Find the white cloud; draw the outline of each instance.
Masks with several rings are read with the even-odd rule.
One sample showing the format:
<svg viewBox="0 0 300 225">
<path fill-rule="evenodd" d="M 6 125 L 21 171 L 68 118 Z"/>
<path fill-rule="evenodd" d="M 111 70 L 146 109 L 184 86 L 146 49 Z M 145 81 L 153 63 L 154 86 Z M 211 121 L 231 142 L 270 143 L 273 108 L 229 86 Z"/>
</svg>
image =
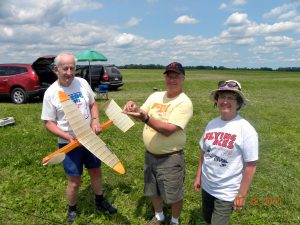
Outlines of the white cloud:
<svg viewBox="0 0 300 225">
<path fill-rule="evenodd" d="M 115 40 L 116 45 L 121 47 L 123 46 L 127 46 L 133 44 L 136 39 L 137 39 L 135 35 L 130 34 L 126 33 L 122 33 L 124 34 L 121 34 L 116 37 L 115 36 L 114 42 Z"/>
<path fill-rule="evenodd" d="M 278 19 L 280 20 L 284 20 L 291 19 L 295 18 L 298 14 L 296 10 L 292 10 L 286 13 L 282 13 L 284 14 L 279 15 Z"/>
<path fill-rule="evenodd" d="M 0 36 L 4 35 L 2 36 L 7 37 L 9 38 L 13 36 L 14 34 L 14 30 L 9 27 L 2 27 L 0 30 L 2 30 L 2 32 L 0 32 Z"/>
<path fill-rule="evenodd" d="M 249 24 L 250 21 L 248 19 L 248 15 L 244 13 L 240 13 L 236 12 L 236 13 L 231 14 L 227 20 L 226 20 L 225 24 L 229 26 L 239 26 L 247 24 Z"/>
<path fill-rule="evenodd" d="M 255 43 L 255 39 L 253 38 L 243 38 L 241 39 L 237 39 L 235 43 L 235 44 L 240 45 L 251 45 Z"/>
<path fill-rule="evenodd" d="M 153 49 L 153 48 L 155 49 L 159 48 L 164 47 L 165 44 L 166 46 L 167 41 L 164 39 L 158 39 L 160 40 L 150 41 L 149 40 L 148 47 L 148 48 Z"/>
<path fill-rule="evenodd" d="M 9 0 L 0 2 L 0 41 L 2 48 L 0 61 L 26 62 L 31 64 L 38 56 L 50 54 L 57 54 L 61 51 L 68 51 L 75 52 L 85 49 L 96 49 L 108 57 L 110 63 L 121 65 L 133 63 L 149 63 L 166 64 L 173 59 L 177 59 L 188 65 L 245 66 L 251 65 L 254 57 L 260 60 L 253 63 L 263 62 L 264 59 L 269 60 L 270 65 L 274 64 L 274 55 L 282 51 L 283 56 L 288 57 L 282 49 L 292 49 L 300 55 L 300 40 L 296 36 L 300 29 L 300 17 L 294 9 L 284 10 L 276 18 L 284 21 L 273 23 L 258 23 L 249 19 L 250 14 L 235 11 L 226 19 L 225 28 L 212 36 L 201 37 L 194 34 L 171 36 L 167 38 L 159 36 L 152 40 L 148 38 L 139 36 L 134 33 L 126 32 L 126 28 L 139 25 L 145 18 L 132 17 L 126 24 L 103 24 L 99 21 L 95 22 L 88 21 L 78 22 L 82 10 L 85 14 L 87 9 L 95 9 L 91 6 L 100 8 L 104 7 L 96 1 L 73 0 L 47 0 L 47 8 L 44 1 L 26 0 Z M 196 19 L 186 15 L 178 18 L 176 24 L 193 24 L 200 22 Z M 234 4 L 241 5 L 247 1 L 231 2 L 230 8 Z M 249 51 L 249 55 L 244 56 L 244 49 Z M 20 7 L 16 2 L 23 3 L 24 7 Z M 224 2 L 221 7 L 226 8 L 227 6 Z M 262 57 L 258 54 L 269 54 Z M 78 20 L 72 21 L 73 17 Z M 157 0 L 147 2 L 158 2 Z M 253 44 L 258 45 L 253 48 Z"/>
<path fill-rule="evenodd" d="M 132 27 L 138 25 L 141 21 L 142 23 L 142 19 L 140 18 L 133 17 L 126 23 L 126 27 Z"/>
<path fill-rule="evenodd" d="M 278 45 L 276 46 L 281 45 L 291 45 L 295 42 L 294 41 L 292 38 L 285 36 L 267 36 L 266 38 L 265 36 L 265 41 L 267 46 L 270 45 L 268 46 L 273 45 L 271 46 Z"/>
<path fill-rule="evenodd" d="M 194 18 L 190 17 L 186 15 L 185 15 L 178 17 L 174 23 L 177 24 L 194 24 L 198 23 L 198 20 Z"/>
<path fill-rule="evenodd" d="M 220 36 L 224 38 L 229 38 L 236 37 L 236 38 L 257 36 L 276 33 L 291 31 L 294 32 L 300 31 L 300 24 L 299 22 L 289 21 L 279 22 L 271 24 L 258 24 L 249 20 L 248 15 L 244 13 L 240 13 L 236 12 L 236 13 L 231 14 L 228 18 L 225 23 L 228 27 L 228 29 L 224 30 L 221 34 Z"/>
<path fill-rule="evenodd" d="M 243 5 L 247 4 L 247 0 L 232 0 L 232 5 L 235 6 L 239 5 Z"/>
<path fill-rule="evenodd" d="M 251 49 L 249 49 L 249 51 L 254 53 L 255 54 L 264 53 L 264 54 L 268 53 L 272 53 L 280 50 L 279 49 L 278 47 L 271 47 L 261 46 L 257 46 Z"/>
<path fill-rule="evenodd" d="M 247 4 L 248 0 L 233 0 L 227 4 L 225 3 L 221 3 L 221 5 L 219 7 L 220 10 L 225 10 L 230 9 L 232 10 L 238 7 L 239 6 L 241 6 Z"/>
<path fill-rule="evenodd" d="M 287 22 L 283 22 L 275 23 L 271 25 L 267 24 L 261 24 L 255 27 L 252 28 L 254 28 L 252 31 L 253 33 L 258 32 L 261 34 L 266 34 L 275 33 L 279 32 L 292 31 L 296 29 L 299 29 L 300 25 L 299 23 L 289 21 Z"/>
<path fill-rule="evenodd" d="M 25 0 L 22 1 L 22 7 L 20 7 L 20 1 L 10 0 L 1 1 L 0 6 L 0 23 L 11 24 L 28 24 L 45 23 L 55 25 L 64 20 L 72 13 L 79 10 L 91 9 L 95 10 L 103 7 L 101 3 L 96 2 L 89 0 L 90 1 L 72 0 L 47 0 L 46 4 L 45 1 Z"/>
<path fill-rule="evenodd" d="M 274 8 L 268 12 L 263 14 L 263 18 L 267 19 L 270 18 L 280 17 L 283 14 L 285 14 L 289 12 L 290 11 L 294 11 L 295 9 L 296 8 L 300 6 L 300 1 L 298 0 L 291 3 L 287 3 L 280 6 Z"/>
<path fill-rule="evenodd" d="M 228 7 L 228 5 L 226 3 L 222 3 L 219 7 L 220 10 L 227 9 Z"/>
</svg>

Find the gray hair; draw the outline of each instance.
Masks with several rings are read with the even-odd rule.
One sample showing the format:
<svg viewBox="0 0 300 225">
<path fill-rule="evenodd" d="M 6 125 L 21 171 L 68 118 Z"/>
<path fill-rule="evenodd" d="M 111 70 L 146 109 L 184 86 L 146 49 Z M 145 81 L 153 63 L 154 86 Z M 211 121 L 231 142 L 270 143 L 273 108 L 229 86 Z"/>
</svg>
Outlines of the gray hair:
<svg viewBox="0 0 300 225">
<path fill-rule="evenodd" d="M 59 54 L 55 57 L 54 62 L 54 66 L 55 66 L 57 67 L 60 63 L 61 56 L 66 55 L 72 56 L 74 60 L 74 64 L 76 67 L 76 61 L 77 61 L 73 53 L 67 52 L 63 52 Z"/>
</svg>

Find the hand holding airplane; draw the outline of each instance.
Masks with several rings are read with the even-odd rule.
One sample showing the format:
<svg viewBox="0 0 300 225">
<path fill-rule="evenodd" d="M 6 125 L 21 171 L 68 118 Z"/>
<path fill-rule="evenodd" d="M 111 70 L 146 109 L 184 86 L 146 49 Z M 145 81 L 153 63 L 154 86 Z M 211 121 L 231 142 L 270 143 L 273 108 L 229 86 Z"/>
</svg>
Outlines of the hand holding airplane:
<svg viewBox="0 0 300 225">
<path fill-rule="evenodd" d="M 67 118 L 69 123 L 75 134 L 77 139 L 69 144 L 45 157 L 44 157 L 42 161 L 43 165 L 61 163 L 64 159 L 66 153 L 72 150 L 77 147 L 81 144 L 85 147 L 98 158 L 104 163 L 112 168 L 116 171 L 121 174 L 125 174 L 125 169 L 123 165 L 120 161 L 115 154 L 113 154 L 103 141 L 91 130 L 89 123 L 85 120 L 83 116 L 68 95 L 60 91 L 59 96 L 64 112 Z M 111 99 L 104 107 L 105 112 L 109 118 L 107 122 L 101 125 L 101 129 L 105 129 L 109 127 L 113 124 L 120 128 L 124 132 L 134 125 L 134 122 L 126 115 L 122 113 L 122 109 Z"/>
</svg>

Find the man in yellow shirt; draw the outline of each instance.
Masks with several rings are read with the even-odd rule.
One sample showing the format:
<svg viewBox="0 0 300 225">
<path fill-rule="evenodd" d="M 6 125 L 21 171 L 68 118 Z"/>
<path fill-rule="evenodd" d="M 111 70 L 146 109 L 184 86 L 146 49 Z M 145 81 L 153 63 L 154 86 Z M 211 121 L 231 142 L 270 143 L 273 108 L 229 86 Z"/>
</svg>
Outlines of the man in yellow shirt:
<svg viewBox="0 0 300 225">
<path fill-rule="evenodd" d="M 168 65 L 164 73 L 167 91 L 157 92 L 150 95 L 144 104 L 140 108 L 134 101 L 128 101 L 124 107 L 123 112 L 145 123 L 143 134 L 143 140 L 146 148 L 144 172 L 144 195 L 151 197 L 153 207 L 155 211 L 155 215 L 148 225 L 161 224 L 165 219 L 163 211 L 163 202 L 171 205 L 172 211 L 172 218 L 170 224 L 175 225 L 179 224 L 179 218 L 183 204 L 183 187 L 185 175 L 185 163 L 183 149 L 186 142 L 186 134 L 185 129 L 193 114 L 193 106 L 191 101 L 183 91 L 183 86 L 185 78 L 185 71 L 181 64 L 177 62 L 173 62 Z"/>
</svg>

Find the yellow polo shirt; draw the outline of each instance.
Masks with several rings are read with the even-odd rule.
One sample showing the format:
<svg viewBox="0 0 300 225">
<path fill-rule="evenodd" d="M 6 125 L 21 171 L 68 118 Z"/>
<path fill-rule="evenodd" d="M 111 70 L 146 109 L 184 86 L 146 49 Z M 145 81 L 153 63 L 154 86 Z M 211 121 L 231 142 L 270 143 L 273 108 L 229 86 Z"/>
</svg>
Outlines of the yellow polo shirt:
<svg viewBox="0 0 300 225">
<path fill-rule="evenodd" d="M 185 130 L 188 123 L 192 117 L 193 113 L 193 106 L 191 100 L 183 93 L 173 98 L 168 98 L 166 95 L 166 91 L 162 92 L 156 92 L 149 96 L 145 103 L 140 107 L 147 112 L 150 116 L 162 121 L 170 123 L 175 125 L 181 128 L 181 129 L 168 136 L 163 135 L 158 132 L 145 124 L 143 132 L 143 140 L 147 150 L 154 154 L 164 154 L 183 149 L 186 142 L 186 135 Z"/>
</svg>

